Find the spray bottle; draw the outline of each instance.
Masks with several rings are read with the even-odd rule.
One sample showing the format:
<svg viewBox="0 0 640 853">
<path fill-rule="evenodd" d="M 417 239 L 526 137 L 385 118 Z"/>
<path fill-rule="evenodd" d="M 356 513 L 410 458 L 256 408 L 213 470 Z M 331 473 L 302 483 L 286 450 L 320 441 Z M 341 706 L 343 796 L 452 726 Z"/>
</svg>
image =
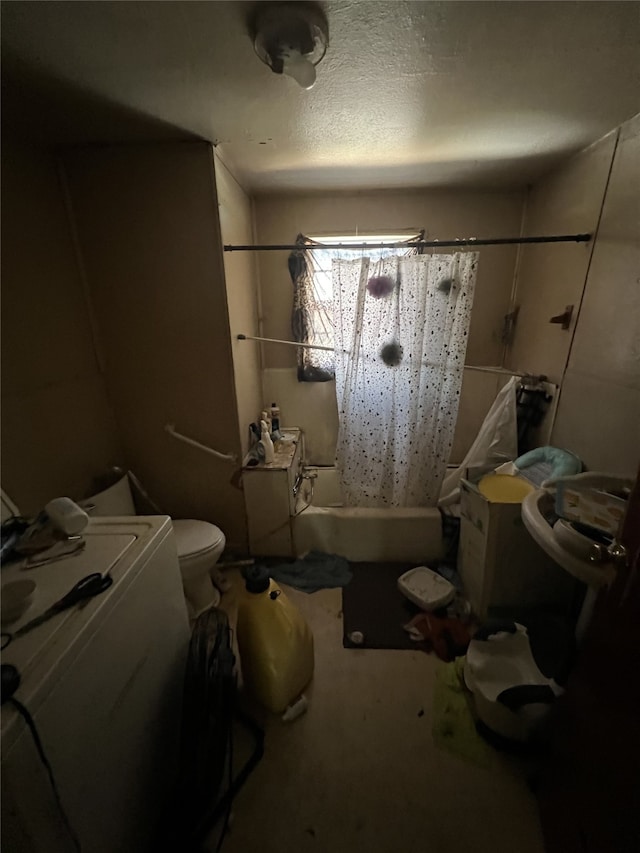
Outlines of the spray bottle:
<svg viewBox="0 0 640 853">
<path fill-rule="evenodd" d="M 267 422 L 261 419 L 261 442 L 264 448 L 265 454 L 264 462 L 267 464 L 275 462 L 275 454 L 274 445 L 269 432 L 269 428 Z"/>
</svg>

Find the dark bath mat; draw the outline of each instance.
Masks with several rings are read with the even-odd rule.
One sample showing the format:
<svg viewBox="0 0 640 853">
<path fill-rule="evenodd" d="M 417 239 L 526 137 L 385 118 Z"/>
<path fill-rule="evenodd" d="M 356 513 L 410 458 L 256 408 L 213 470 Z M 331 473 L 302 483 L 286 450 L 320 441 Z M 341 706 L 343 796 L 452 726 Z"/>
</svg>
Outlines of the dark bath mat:
<svg viewBox="0 0 640 853">
<path fill-rule="evenodd" d="M 415 567 L 415 563 L 386 563 L 363 562 L 350 564 L 353 574 L 352 581 L 342 589 L 343 645 L 348 648 L 405 649 L 417 650 L 421 647 L 410 639 L 409 635 L 403 628 L 420 610 L 403 596 L 397 588 L 397 579 L 405 572 Z M 351 632 L 361 632 L 364 638 L 361 645 L 348 640 Z"/>
</svg>

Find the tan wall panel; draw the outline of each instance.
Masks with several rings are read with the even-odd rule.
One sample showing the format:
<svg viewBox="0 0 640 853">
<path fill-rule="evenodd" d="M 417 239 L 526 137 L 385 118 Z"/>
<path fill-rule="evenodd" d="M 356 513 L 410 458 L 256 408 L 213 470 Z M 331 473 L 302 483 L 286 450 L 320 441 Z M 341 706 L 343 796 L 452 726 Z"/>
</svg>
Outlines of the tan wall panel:
<svg viewBox="0 0 640 853">
<path fill-rule="evenodd" d="M 560 383 L 565 369 L 594 243 L 547 244 L 523 246 L 518 270 L 515 302 L 520 308 L 513 343 L 508 352 L 506 365 L 514 369 L 548 376 L 551 382 Z M 616 142 L 617 135 L 615 131 L 569 160 L 566 164 L 541 181 L 531 191 L 526 203 L 525 234 L 532 235 L 575 233 L 595 233 L 597 228 Z M 563 330 L 560 325 L 549 323 L 549 319 L 564 312 L 567 305 L 574 305 L 573 318 L 569 330 Z"/>
<path fill-rule="evenodd" d="M 622 126 L 602 214 L 602 218 L 560 399 L 553 436 L 554 441 L 577 452 L 589 468 L 635 475 L 640 460 L 640 244 L 640 114 Z"/>
<path fill-rule="evenodd" d="M 263 400 L 261 372 L 260 349 L 256 344 L 237 340 L 237 334 L 258 335 L 258 304 L 257 255 L 250 253 L 224 253 L 224 264 L 229 321 L 241 443 L 243 454 L 248 450 L 248 425 L 259 417 L 260 412 L 267 401 Z M 215 161 L 215 171 L 221 234 L 223 244 L 249 244 L 253 242 L 252 202 L 217 155 Z"/>
<path fill-rule="evenodd" d="M 92 482 L 107 466 L 123 462 L 104 382 L 96 361 L 87 307 L 66 214 L 55 157 L 43 151 L 4 139 L 2 149 L 2 485 L 24 513 L 33 515 L 50 499 L 64 494 L 77 499 L 91 491 Z"/>
<path fill-rule="evenodd" d="M 130 146 L 77 151 L 65 157 L 76 219 L 105 357 L 107 382 L 129 463 L 164 510 L 175 516 L 191 516 L 218 523 L 233 544 L 246 544 L 246 521 L 241 491 L 229 482 L 235 466 L 182 444 L 163 432 L 166 423 L 173 423 L 179 431 L 222 452 L 241 453 L 229 334 L 229 327 L 211 147 L 203 142 L 136 147 Z"/>
<path fill-rule="evenodd" d="M 338 413 L 334 382 L 312 383 L 302 383 L 297 381 L 297 368 L 266 368 L 263 374 L 264 391 L 266 398 L 277 402 L 280 407 L 283 426 L 299 426 L 304 432 L 306 461 L 319 465 L 334 465 L 338 430 Z"/>
</svg>

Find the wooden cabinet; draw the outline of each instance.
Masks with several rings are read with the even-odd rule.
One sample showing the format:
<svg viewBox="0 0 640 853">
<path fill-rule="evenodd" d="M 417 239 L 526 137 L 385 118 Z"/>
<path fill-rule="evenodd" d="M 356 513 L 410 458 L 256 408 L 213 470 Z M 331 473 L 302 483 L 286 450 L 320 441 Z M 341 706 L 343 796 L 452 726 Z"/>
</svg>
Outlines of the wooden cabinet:
<svg viewBox="0 0 640 853">
<path fill-rule="evenodd" d="M 467 596 L 476 615 L 483 620 L 491 610 L 495 612 L 539 606 L 547 606 L 553 609 L 569 610 L 574 599 L 577 582 L 566 572 L 557 566 L 533 540 L 521 521 L 521 504 L 490 501 L 470 482 L 464 479 L 461 482 L 461 522 L 458 569 Z"/>
<path fill-rule="evenodd" d="M 278 444 L 274 462 L 269 464 L 261 463 L 254 467 L 243 466 L 242 479 L 248 518 L 249 546 L 251 554 L 255 556 L 294 556 L 292 529 L 291 523 L 295 512 L 294 484 L 301 468 L 302 462 L 300 439 L 300 429 L 289 429 L 284 432 L 285 437 L 291 437 L 294 441 Z"/>
</svg>

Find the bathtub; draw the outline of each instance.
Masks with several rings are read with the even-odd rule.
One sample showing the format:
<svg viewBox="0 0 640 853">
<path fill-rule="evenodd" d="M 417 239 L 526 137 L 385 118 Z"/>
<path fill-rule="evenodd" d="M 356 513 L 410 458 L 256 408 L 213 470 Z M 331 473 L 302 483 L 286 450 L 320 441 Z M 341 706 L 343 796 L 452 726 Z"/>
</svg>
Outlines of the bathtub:
<svg viewBox="0 0 640 853">
<path fill-rule="evenodd" d="M 294 550 L 298 556 L 312 549 L 338 554 L 352 561 L 387 561 L 427 563 L 441 559 L 444 554 L 441 517 L 438 508 L 393 508 L 385 509 L 342 506 L 337 467 L 304 467 L 305 478 L 298 497 L 296 513 L 292 520 Z"/>
</svg>

